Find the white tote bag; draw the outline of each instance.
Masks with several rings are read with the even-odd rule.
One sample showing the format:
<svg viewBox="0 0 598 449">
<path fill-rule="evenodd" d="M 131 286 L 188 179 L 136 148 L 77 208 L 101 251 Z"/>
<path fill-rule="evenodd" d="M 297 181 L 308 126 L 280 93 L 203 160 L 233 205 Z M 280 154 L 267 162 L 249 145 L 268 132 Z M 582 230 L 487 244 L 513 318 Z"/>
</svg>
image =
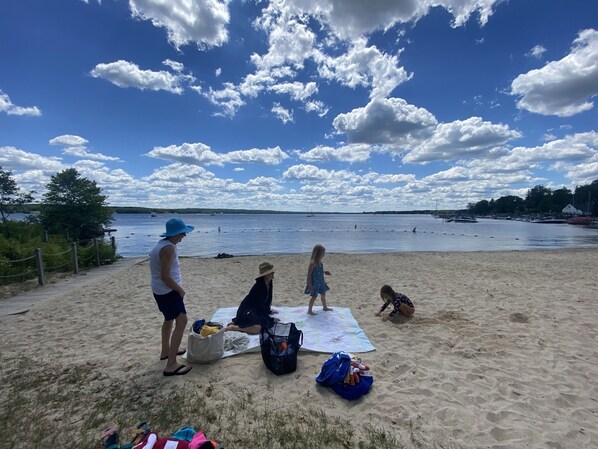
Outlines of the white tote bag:
<svg viewBox="0 0 598 449">
<path fill-rule="evenodd" d="M 193 330 L 193 326 L 191 326 L 188 340 L 186 358 L 190 363 L 210 363 L 221 358 L 224 353 L 224 336 L 225 332 L 222 324 L 218 323 L 220 329 L 215 333 L 205 336 L 200 335 Z M 209 323 L 211 326 L 217 323 Z"/>
</svg>

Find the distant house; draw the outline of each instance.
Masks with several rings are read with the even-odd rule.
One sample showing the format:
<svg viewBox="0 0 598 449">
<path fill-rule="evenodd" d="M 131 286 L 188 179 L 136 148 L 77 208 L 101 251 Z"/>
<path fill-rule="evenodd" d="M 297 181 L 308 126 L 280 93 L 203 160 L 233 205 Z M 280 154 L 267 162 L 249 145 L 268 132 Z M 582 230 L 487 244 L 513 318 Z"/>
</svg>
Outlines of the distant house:
<svg viewBox="0 0 598 449">
<path fill-rule="evenodd" d="M 568 215 L 583 215 L 583 212 L 575 208 L 573 205 L 569 204 L 564 208 L 562 209 L 562 213 Z"/>
</svg>

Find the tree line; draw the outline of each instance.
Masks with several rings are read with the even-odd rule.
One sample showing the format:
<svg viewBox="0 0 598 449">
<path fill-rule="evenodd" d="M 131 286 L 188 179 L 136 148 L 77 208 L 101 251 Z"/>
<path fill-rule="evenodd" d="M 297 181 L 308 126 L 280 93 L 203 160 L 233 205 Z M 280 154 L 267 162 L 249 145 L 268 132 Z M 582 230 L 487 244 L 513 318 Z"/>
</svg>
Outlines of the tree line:
<svg viewBox="0 0 598 449">
<path fill-rule="evenodd" d="M 108 206 L 107 199 L 95 182 L 81 176 L 75 168 L 69 168 L 55 174 L 46 186 L 47 191 L 43 194 L 39 207 L 40 212 L 39 217 L 29 216 L 28 222 L 40 222 L 44 229 L 52 234 L 65 234 L 74 241 L 92 239 L 103 235 L 103 229 L 111 223 L 113 213 Z M 4 225 L 11 214 L 21 210 L 27 204 L 32 202 L 35 191 L 24 192 L 18 186 L 11 171 L 4 171 L 0 165 L 0 217 Z"/>
<path fill-rule="evenodd" d="M 497 199 L 483 200 L 476 203 L 469 203 L 467 209 L 471 214 L 480 215 L 515 215 L 513 216 L 540 214 L 561 214 L 563 209 L 569 204 L 586 214 L 598 217 L 598 179 L 587 185 L 577 186 L 573 192 L 569 189 L 564 187 L 554 190 L 541 185 L 537 185 L 529 190 L 524 198 L 512 195 L 504 196 Z"/>
</svg>

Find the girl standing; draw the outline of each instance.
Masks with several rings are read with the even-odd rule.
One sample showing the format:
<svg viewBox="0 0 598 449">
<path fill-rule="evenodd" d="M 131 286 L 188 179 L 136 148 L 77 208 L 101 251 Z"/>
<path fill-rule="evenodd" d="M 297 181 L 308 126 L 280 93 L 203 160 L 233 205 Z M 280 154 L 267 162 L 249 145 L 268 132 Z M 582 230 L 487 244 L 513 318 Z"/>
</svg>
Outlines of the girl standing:
<svg viewBox="0 0 598 449">
<path fill-rule="evenodd" d="M 313 306 L 318 295 L 320 295 L 324 311 L 332 311 L 332 308 L 327 307 L 326 300 L 326 293 L 329 289 L 329 287 L 325 281 L 324 275 L 330 275 L 330 272 L 324 270 L 322 260 L 325 254 L 325 248 L 320 244 L 316 244 L 313 248 L 307 274 L 307 284 L 304 293 L 310 295 L 310 299 L 307 313 L 310 315 L 317 315 L 313 310 Z"/>
</svg>

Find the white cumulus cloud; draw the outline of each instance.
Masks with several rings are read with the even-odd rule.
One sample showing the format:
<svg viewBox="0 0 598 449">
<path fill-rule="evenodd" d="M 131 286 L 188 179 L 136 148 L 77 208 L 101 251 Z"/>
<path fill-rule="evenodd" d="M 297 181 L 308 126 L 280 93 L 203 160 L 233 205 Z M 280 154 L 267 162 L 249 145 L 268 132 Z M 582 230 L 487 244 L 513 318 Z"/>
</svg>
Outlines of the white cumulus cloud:
<svg viewBox="0 0 598 449">
<path fill-rule="evenodd" d="M 8 95 L 1 90 L 0 91 L 0 112 L 5 112 L 9 115 L 16 115 L 41 116 L 41 110 L 36 106 L 24 107 L 13 104 Z"/>
<path fill-rule="evenodd" d="M 86 146 L 88 140 L 80 136 L 68 134 L 55 137 L 49 140 L 49 145 L 56 145 L 65 147 L 62 151 L 63 154 L 75 157 L 100 161 L 121 161 L 121 159 L 117 157 L 105 155 L 101 153 L 89 152 Z"/>
<path fill-rule="evenodd" d="M 12 146 L 0 146 L 0 165 L 6 170 L 40 170 L 46 172 L 56 172 L 61 171 L 66 168 L 60 158 L 42 156 L 38 154 L 25 151 Z"/>
<path fill-rule="evenodd" d="M 184 75 L 177 75 L 164 71 L 160 71 L 144 70 L 135 64 L 124 60 L 120 60 L 110 63 L 98 63 L 90 73 L 93 77 L 104 79 L 122 88 L 127 88 L 131 87 L 143 90 L 151 90 L 156 91 L 163 90 L 180 95 L 183 91 L 181 84 L 185 81 L 189 80 L 189 77 Z"/>
<path fill-rule="evenodd" d="M 167 147 L 157 147 L 147 153 L 147 156 L 160 159 L 176 162 L 183 164 L 202 166 L 205 165 L 214 165 L 221 166 L 225 164 L 258 163 L 269 165 L 276 165 L 290 157 L 278 147 L 263 149 L 256 149 L 240 150 L 223 153 L 215 153 L 208 145 L 201 143 L 185 143 L 181 145 L 171 145 Z"/>
<path fill-rule="evenodd" d="M 468 158 L 488 158 L 495 159 L 500 156 L 506 154 L 508 150 L 505 145 L 509 140 L 522 137 L 518 131 L 510 129 L 508 125 L 491 123 L 479 117 L 472 117 L 465 120 L 459 120 L 449 123 L 439 124 L 431 137 L 404 156 L 403 161 L 425 163 L 433 161 L 447 161 Z"/>
<path fill-rule="evenodd" d="M 554 115 L 562 117 L 568 117 L 592 109 L 594 105 L 592 98 L 598 94 L 598 31 L 593 29 L 587 29 L 580 32 L 578 36 L 574 41 L 571 52 L 560 60 L 550 62 L 543 67 L 518 76 L 514 80 L 511 85 L 511 93 L 516 96 L 521 97 L 517 103 L 518 107 L 527 111 L 544 115 Z"/>
<path fill-rule="evenodd" d="M 541 58 L 543 54 L 547 51 L 547 49 L 541 45 L 535 45 L 526 55 L 530 57 L 537 58 Z"/>
<path fill-rule="evenodd" d="M 289 110 L 285 108 L 279 103 L 274 103 L 272 108 L 271 110 L 278 119 L 280 120 L 285 124 L 289 122 L 294 122 L 293 111 Z"/>
<path fill-rule="evenodd" d="M 227 0 L 129 0 L 129 5 L 133 17 L 151 22 L 154 26 L 166 29 L 169 40 L 177 49 L 186 44 L 195 43 L 199 49 L 215 46 L 220 46 L 228 40 L 227 26 L 230 19 Z"/>
<path fill-rule="evenodd" d="M 427 110 L 409 104 L 401 98 L 389 98 L 385 99 L 375 99 L 362 108 L 358 108 L 348 113 L 340 114 L 334 119 L 333 124 L 338 133 L 346 133 L 350 142 L 355 143 L 387 144 L 398 145 L 405 140 L 422 135 L 430 134 L 437 123 L 435 117 Z"/>
<path fill-rule="evenodd" d="M 297 154 L 300 159 L 310 162 L 317 162 L 340 161 L 352 163 L 365 162 L 369 159 L 373 147 L 369 144 L 349 144 L 334 148 L 329 146 L 318 146 L 304 153 L 298 152 Z"/>
</svg>

